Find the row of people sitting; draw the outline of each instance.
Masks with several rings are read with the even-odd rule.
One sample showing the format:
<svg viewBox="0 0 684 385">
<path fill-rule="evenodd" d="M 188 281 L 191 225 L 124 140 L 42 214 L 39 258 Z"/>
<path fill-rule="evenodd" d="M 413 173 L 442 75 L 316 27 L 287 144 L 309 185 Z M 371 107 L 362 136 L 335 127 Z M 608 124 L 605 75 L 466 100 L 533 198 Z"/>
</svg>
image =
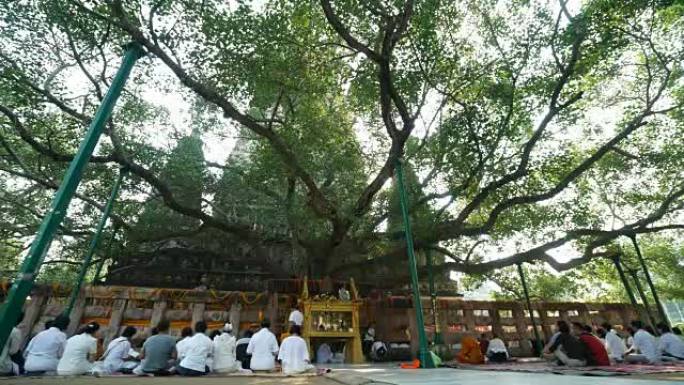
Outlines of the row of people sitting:
<svg viewBox="0 0 684 385">
<path fill-rule="evenodd" d="M 96 322 L 89 323 L 75 335 L 67 339 L 65 332 L 69 323 L 68 317 L 60 316 L 46 325 L 46 329 L 32 338 L 24 352 L 21 362 L 16 362 L 14 354 L 21 340 L 21 335 L 15 327 L 0 357 L 0 375 L 11 375 L 23 372 L 30 374 L 53 374 L 64 375 L 130 373 L 142 375 L 165 375 L 178 374 L 186 376 L 198 376 L 210 373 L 228 373 L 247 369 L 255 371 L 272 371 L 276 369 L 276 361 L 280 362 L 283 373 L 291 375 L 316 369 L 310 362 L 308 346 L 301 336 L 301 326 L 291 325 L 289 336 L 279 346 L 274 334 L 269 330 L 270 324 L 267 320 L 263 321 L 260 329 L 255 335 L 248 331 L 242 339 L 236 341 L 231 324 L 226 324 L 222 330 L 213 332 L 210 338 L 207 334 L 207 324 L 202 321 L 196 323 L 194 329 L 184 328 L 180 341 L 169 335 L 169 321 L 163 320 L 155 326 L 153 335 L 146 339 L 139 354 L 132 347 L 132 341 L 138 331 L 133 326 L 126 327 L 120 336 L 111 341 L 97 362 L 97 343 L 100 327 Z"/>
<path fill-rule="evenodd" d="M 605 366 L 620 362 L 636 363 L 657 364 L 663 361 L 684 360 L 684 341 L 677 332 L 664 323 L 657 325 L 660 335 L 656 337 L 639 321 L 633 321 L 628 329 L 630 336 L 627 345 L 610 324 L 605 323 L 593 333 L 593 327 L 575 322 L 571 326 L 565 321 L 557 322 L 558 331 L 553 335 L 543 351 L 544 356 L 560 365 L 577 366 Z M 494 334 L 490 340 L 484 333 L 478 341 L 472 336 L 463 337 L 461 341 L 461 348 L 456 357 L 460 363 L 481 364 L 488 362 L 498 363 L 507 361 L 510 357 L 504 341 Z"/>
<path fill-rule="evenodd" d="M 612 364 L 621 362 L 647 364 L 659 364 L 664 361 L 684 360 L 684 341 L 675 335 L 667 324 L 663 323 L 658 325 L 661 335 L 657 338 L 646 329 L 640 320 L 631 321 L 631 331 L 633 343 L 628 349 L 623 340 L 609 324 L 605 324 L 594 334 L 591 326 L 574 322 L 571 329 L 566 321 L 557 321 L 558 332 L 551 339 L 543 351 L 545 355 L 556 360 L 558 364 L 576 367 L 581 366 L 608 366 Z"/>
</svg>

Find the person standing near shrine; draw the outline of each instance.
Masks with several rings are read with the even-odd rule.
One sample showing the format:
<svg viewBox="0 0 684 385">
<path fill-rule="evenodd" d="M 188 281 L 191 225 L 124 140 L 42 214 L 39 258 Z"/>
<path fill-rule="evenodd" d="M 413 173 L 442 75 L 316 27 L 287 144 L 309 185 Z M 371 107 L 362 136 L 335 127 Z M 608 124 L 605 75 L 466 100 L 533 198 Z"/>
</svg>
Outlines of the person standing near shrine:
<svg viewBox="0 0 684 385">
<path fill-rule="evenodd" d="M 256 371 L 271 371 L 275 369 L 275 358 L 279 351 L 279 347 L 275 335 L 269 330 L 270 326 L 270 320 L 264 319 L 261 324 L 261 329 L 253 335 L 249 342 L 246 353 L 251 355 L 250 369 Z"/>
<path fill-rule="evenodd" d="M 99 323 L 93 322 L 85 326 L 83 333 L 73 336 L 67 340 L 63 355 L 58 363 L 57 372 L 60 375 L 80 375 L 88 373 L 92 371 L 97 352 L 97 334 L 100 328 Z"/>
<path fill-rule="evenodd" d="M 284 374 L 289 375 L 302 373 L 315 370 L 315 366 L 311 365 L 308 347 L 303 338 L 301 338 L 301 327 L 297 325 L 293 325 L 290 329 L 288 337 L 283 340 L 278 353 L 278 358 L 282 363 L 282 370 Z"/>
<path fill-rule="evenodd" d="M 291 311 L 289 315 L 288 320 L 291 326 L 293 325 L 302 326 L 304 321 L 304 316 L 297 306 L 297 300 L 298 299 L 294 298 L 291 307 Z"/>
<path fill-rule="evenodd" d="M 68 327 L 70 321 L 68 317 L 60 315 L 53 321 L 46 330 L 39 332 L 30 342 L 25 351 L 25 371 L 28 373 L 33 373 L 56 372 L 60 359 L 63 354 L 67 339 L 66 335 L 64 332 Z"/>
</svg>

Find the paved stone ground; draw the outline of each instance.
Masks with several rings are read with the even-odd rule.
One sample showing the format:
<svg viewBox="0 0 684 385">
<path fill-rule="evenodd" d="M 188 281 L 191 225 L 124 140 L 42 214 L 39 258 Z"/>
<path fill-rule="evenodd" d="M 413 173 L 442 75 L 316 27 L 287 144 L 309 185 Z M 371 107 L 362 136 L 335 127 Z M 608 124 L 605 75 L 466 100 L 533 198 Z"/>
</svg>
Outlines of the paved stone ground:
<svg viewBox="0 0 684 385">
<path fill-rule="evenodd" d="M 195 378 L 173 377 L 104 377 L 100 378 L 88 377 L 54 377 L 32 378 L 24 377 L 22 378 L 0 378 L 0 385 L 185 385 L 189 384 L 196 385 L 308 385 L 340 385 L 339 382 L 322 377 L 304 377 L 296 378 L 274 377 L 209 377 Z"/>
<path fill-rule="evenodd" d="M 329 377 L 306 377 L 290 378 L 279 376 L 260 376 L 210 377 L 194 378 L 172 377 L 106 377 L 100 378 L 88 377 L 0 378 L 0 385 L 182 385 L 189 384 L 198 385 L 367 385 L 536 385 L 684 385 L 684 374 L 673 374 L 641 376 L 598 377 L 528 373 L 494 372 L 450 369 L 415 370 L 401 370 L 391 366 L 357 366 L 355 367 L 335 367 Z"/>
<path fill-rule="evenodd" d="M 332 373 L 332 378 L 337 378 L 352 385 L 359 385 L 364 384 L 363 379 L 372 379 L 371 384 L 416 385 L 651 385 L 655 384 L 672 385 L 684 385 L 684 375 L 627 376 L 601 377 L 530 373 L 496 372 L 448 369 L 414 370 L 404 370 L 392 368 L 367 367 L 369 368 L 339 368 Z"/>
</svg>

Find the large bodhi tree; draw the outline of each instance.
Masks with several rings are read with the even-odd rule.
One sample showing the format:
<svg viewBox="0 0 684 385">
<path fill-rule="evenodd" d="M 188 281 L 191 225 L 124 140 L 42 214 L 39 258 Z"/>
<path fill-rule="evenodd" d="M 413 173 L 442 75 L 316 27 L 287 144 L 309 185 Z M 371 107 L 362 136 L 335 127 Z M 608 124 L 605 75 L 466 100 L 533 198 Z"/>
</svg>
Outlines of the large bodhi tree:
<svg viewBox="0 0 684 385">
<path fill-rule="evenodd" d="M 61 230 L 67 245 L 79 244 L 98 214 L 118 166 L 126 166 L 132 174 L 113 219 L 125 238 L 138 236 L 135 224 L 152 200 L 187 218 L 168 235 L 211 229 L 257 243 L 285 237 L 305 251 L 307 264 L 314 274 L 355 274 L 372 266 L 394 266 L 405 259 L 405 248 L 392 223 L 396 204 L 388 196 L 396 163 L 402 157 L 412 171 L 411 210 L 419 222 L 415 247 L 448 257 L 441 269 L 478 274 L 524 262 L 543 261 L 562 271 L 614 253 L 611 243 L 621 236 L 679 229 L 684 192 L 681 173 L 684 92 L 682 87 L 683 7 L 673 0 L 505 1 L 239 1 L 36 1 L 3 4 L 0 39 L 0 169 L 3 203 L 3 238 L 19 238 L 31 235 L 117 65 L 121 45 L 134 40 L 149 53 L 141 60 L 87 173 L 72 218 Z M 200 136 L 238 133 L 249 142 L 248 162 L 217 164 L 196 156 L 213 172 L 232 169 L 234 178 L 207 178 L 200 202 L 188 203 L 163 167 L 175 153 L 157 143 L 172 124 L 162 101 L 144 97 L 150 87 L 179 93 L 206 106 L 202 120 L 192 131 Z M 232 186 L 278 211 L 290 231 L 276 233 L 225 216 L 225 189 Z M 549 254 L 559 248 L 576 251 L 578 257 L 561 263 Z M 389 269 L 393 279 L 404 280 L 403 272 Z"/>
</svg>

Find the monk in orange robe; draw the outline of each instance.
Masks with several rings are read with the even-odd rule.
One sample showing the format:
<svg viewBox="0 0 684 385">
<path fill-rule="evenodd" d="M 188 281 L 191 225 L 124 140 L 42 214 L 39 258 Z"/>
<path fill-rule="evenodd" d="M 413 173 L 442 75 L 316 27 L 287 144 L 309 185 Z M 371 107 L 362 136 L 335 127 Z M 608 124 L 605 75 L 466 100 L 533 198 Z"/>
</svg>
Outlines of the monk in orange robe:
<svg viewBox="0 0 684 385">
<path fill-rule="evenodd" d="M 467 336 L 462 338 L 461 345 L 461 349 L 458 354 L 457 357 L 458 362 L 462 363 L 471 364 L 484 364 L 484 357 L 480 349 L 479 343 L 475 338 L 470 336 Z"/>
</svg>

